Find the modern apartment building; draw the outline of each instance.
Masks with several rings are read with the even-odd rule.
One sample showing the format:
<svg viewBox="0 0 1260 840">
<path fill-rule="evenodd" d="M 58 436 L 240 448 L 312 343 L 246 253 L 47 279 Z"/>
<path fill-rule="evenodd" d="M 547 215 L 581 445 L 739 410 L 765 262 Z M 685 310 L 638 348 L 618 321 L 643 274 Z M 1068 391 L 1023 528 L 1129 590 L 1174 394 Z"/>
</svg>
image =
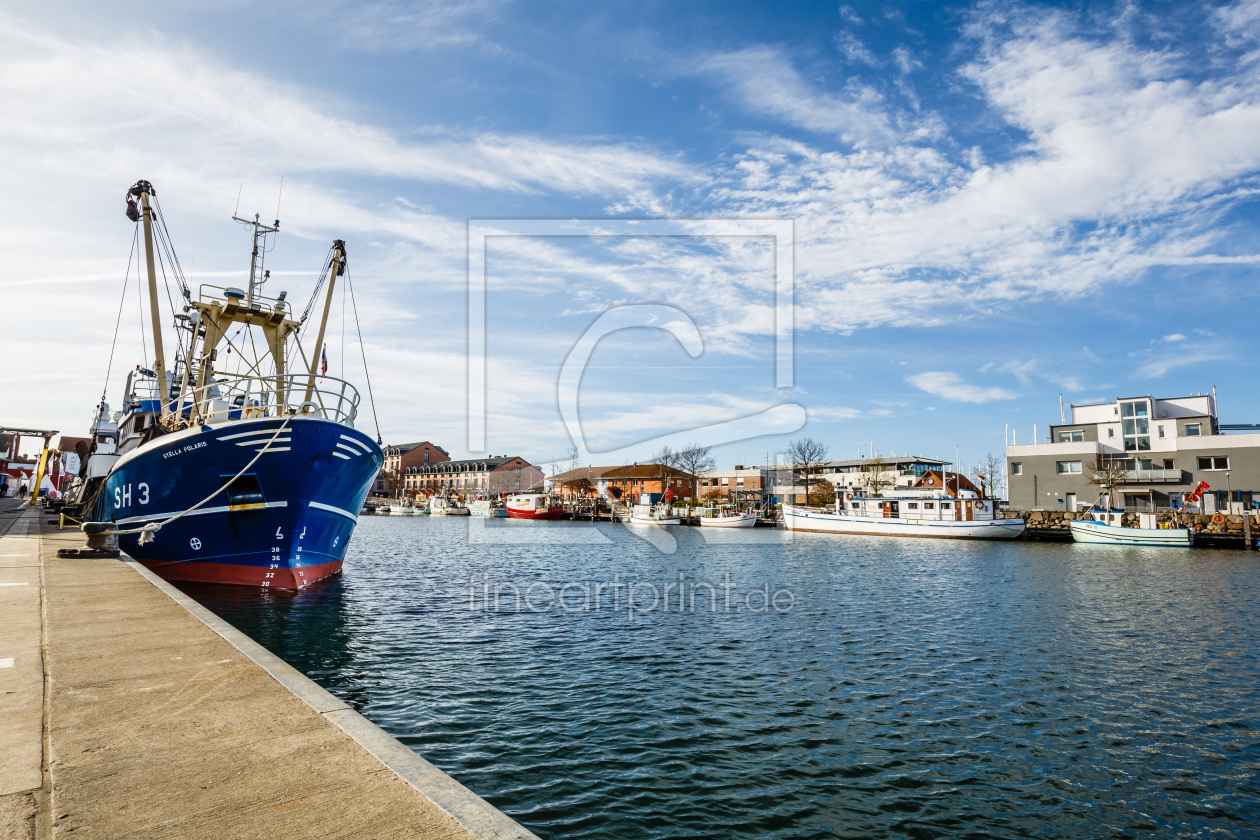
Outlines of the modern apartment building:
<svg viewBox="0 0 1260 840">
<path fill-rule="evenodd" d="M 1232 501 L 1231 511 L 1252 507 L 1253 493 L 1260 488 L 1260 425 L 1220 425 L 1214 393 L 1172 398 L 1128 397 L 1105 403 L 1071 406 L 1070 422 L 1051 425 L 1047 440 L 1007 447 L 1007 470 L 1011 508 L 1083 510 L 1099 498 L 1102 489 L 1089 482 L 1090 465 L 1098 458 L 1122 462 L 1125 469 L 1112 497 L 1117 504 L 1122 496 L 1126 510 L 1149 511 L 1176 505 L 1203 480 L 1211 487 L 1200 509 L 1211 514 Z"/>
</svg>

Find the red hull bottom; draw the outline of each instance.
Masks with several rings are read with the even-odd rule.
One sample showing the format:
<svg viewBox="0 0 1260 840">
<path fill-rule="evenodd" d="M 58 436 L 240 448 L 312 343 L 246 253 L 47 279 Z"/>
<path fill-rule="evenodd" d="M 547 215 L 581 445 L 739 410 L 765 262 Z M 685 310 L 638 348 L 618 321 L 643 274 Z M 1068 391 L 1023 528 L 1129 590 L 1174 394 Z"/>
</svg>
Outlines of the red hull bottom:
<svg viewBox="0 0 1260 840">
<path fill-rule="evenodd" d="M 322 564 L 293 568 L 280 568 L 272 569 L 267 567 L 207 562 L 140 562 L 163 579 L 171 581 L 244 585 L 262 588 L 285 590 L 297 590 L 338 573 L 342 570 L 343 561 L 338 560 Z"/>
<path fill-rule="evenodd" d="M 521 511 L 515 510 L 509 507 L 507 509 L 510 518 L 532 519 L 539 520 L 560 520 L 564 510 L 560 507 L 553 507 L 543 511 L 532 510 L 530 511 Z"/>
</svg>

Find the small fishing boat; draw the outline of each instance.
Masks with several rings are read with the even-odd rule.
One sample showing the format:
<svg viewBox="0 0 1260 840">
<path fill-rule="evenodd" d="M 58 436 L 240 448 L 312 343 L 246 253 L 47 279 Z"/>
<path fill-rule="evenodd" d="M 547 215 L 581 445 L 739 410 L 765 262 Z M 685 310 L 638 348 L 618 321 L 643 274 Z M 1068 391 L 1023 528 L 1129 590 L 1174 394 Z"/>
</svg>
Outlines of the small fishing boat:
<svg viewBox="0 0 1260 840">
<path fill-rule="evenodd" d="M 443 496 L 435 496 L 430 499 L 429 509 L 432 516 L 469 516 L 470 512 L 469 508 L 463 505 L 456 499 Z"/>
<path fill-rule="evenodd" d="M 754 527 L 757 519 L 757 514 L 753 512 L 741 512 L 729 507 L 721 507 L 711 511 L 706 515 L 700 517 L 699 522 L 702 527 L 741 528 Z"/>
<path fill-rule="evenodd" d="M 506 500 L 506 509 L 509 517 L 516 518 L 546 520 L 560 520 L 563 514 L 563 507 L 548 494 L 538 493 L 521 493 L 508 496 Z"/>
<path fill-rule="evenodd" d="M 1134 545 L 1161 547 L 1189 547 L 1192 543 L 1192 534 L 1188 528 L 1158 527 L 1155 514 L 1138 514 L 1141 527 L 1126 527 L 1122 525 L 1124 511 L 1095 508 L 1086 511 L 1088 519 L 1071 521 L 1069 526 L 1074 542 L 1097 544 Z"/>
<path fill-rule="evenodd" d="M 681 521 L 670 504 L 650 505 L 639 504 L 632 507 L 628 523 L 635 525 L 680 525 Z"/>
<path fill-rule="evenodd" d="M 497 518 L 505 518 L 509 516 L 508 512 L 501 502 L 487 499 L 479 499 L 472 502 L 469 506 L 470 515 Z"/>
</svg>

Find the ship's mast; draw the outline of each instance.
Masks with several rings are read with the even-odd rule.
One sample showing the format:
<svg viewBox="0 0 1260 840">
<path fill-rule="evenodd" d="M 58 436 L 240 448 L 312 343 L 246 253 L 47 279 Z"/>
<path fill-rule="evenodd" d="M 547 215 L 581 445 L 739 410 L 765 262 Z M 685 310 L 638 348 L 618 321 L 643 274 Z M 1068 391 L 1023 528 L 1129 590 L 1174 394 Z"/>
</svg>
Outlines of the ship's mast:
<svg viewBox="0 0 1260 840">
<path fill-rule="evenodd" d="M 312 350 L 309 362 L 309 380 L 305 399 L 310 402 L 315 388 L 315 377 L 322 353 L 324 337 L 334 290 L 336 278 L 344 274 L 346 259 L 345 244 L 343 240 L 335 240 L 333 244 L 333 252 L 330 264 L 328 285 L 315 345 Z"/>
<path fill-rule="evenodd" d="M 154 369 L 159 389 L 160 403 L 159 420 L 164 419 L 169 412 L 169 399 L 156 277 L 152 225 L 153 213 L 149 199 L 155 192 L 149 182 L 142 180 L 136 183 L 129 192 L 129 196 L 138 196 L 141 207 L 141 218 L 144 232 L 151 318 L 155 358 Z"/>
<path fill-rule="evenodd" d="M 256 213 L 254 221 L 233 216 L 234 220 L 248 225 L 252 225 L 254 229 L 249 282 L 246 300 L 246 308 L 252 307 L 257 286 L 262 285 L 258 278 L 261 265 L 260 256 L 265 256 L 265 238 L 268 233 L 278 233 L 280 221 L 276 219 L 273 225 L 267 225 L 259 222 L 260 215 Z M 263 240 L 261 249 L 259 239 Z"/>
</svg>

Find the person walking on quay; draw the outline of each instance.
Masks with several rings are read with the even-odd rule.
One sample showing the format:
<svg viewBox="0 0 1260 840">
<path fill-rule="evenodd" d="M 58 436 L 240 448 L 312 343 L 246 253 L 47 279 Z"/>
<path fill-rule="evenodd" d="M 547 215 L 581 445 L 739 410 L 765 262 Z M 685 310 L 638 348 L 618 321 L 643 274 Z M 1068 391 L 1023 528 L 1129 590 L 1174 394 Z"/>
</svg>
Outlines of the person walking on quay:
<svg viewBox="0 0 1260 840">
<path fill-rule="evenodd" d="M 24 482 L 19 489 L 19 498 L 25 498 L 28 492 L 29 492 L 28 487 Z"/>
<path fill-rule="evenodd" d="M 0 498 L 4 498 L 8 496 L 9 492 L 9 487 L 7 477 L 3 477 L 5 478 L 0 478 Z"/>
</svg>

